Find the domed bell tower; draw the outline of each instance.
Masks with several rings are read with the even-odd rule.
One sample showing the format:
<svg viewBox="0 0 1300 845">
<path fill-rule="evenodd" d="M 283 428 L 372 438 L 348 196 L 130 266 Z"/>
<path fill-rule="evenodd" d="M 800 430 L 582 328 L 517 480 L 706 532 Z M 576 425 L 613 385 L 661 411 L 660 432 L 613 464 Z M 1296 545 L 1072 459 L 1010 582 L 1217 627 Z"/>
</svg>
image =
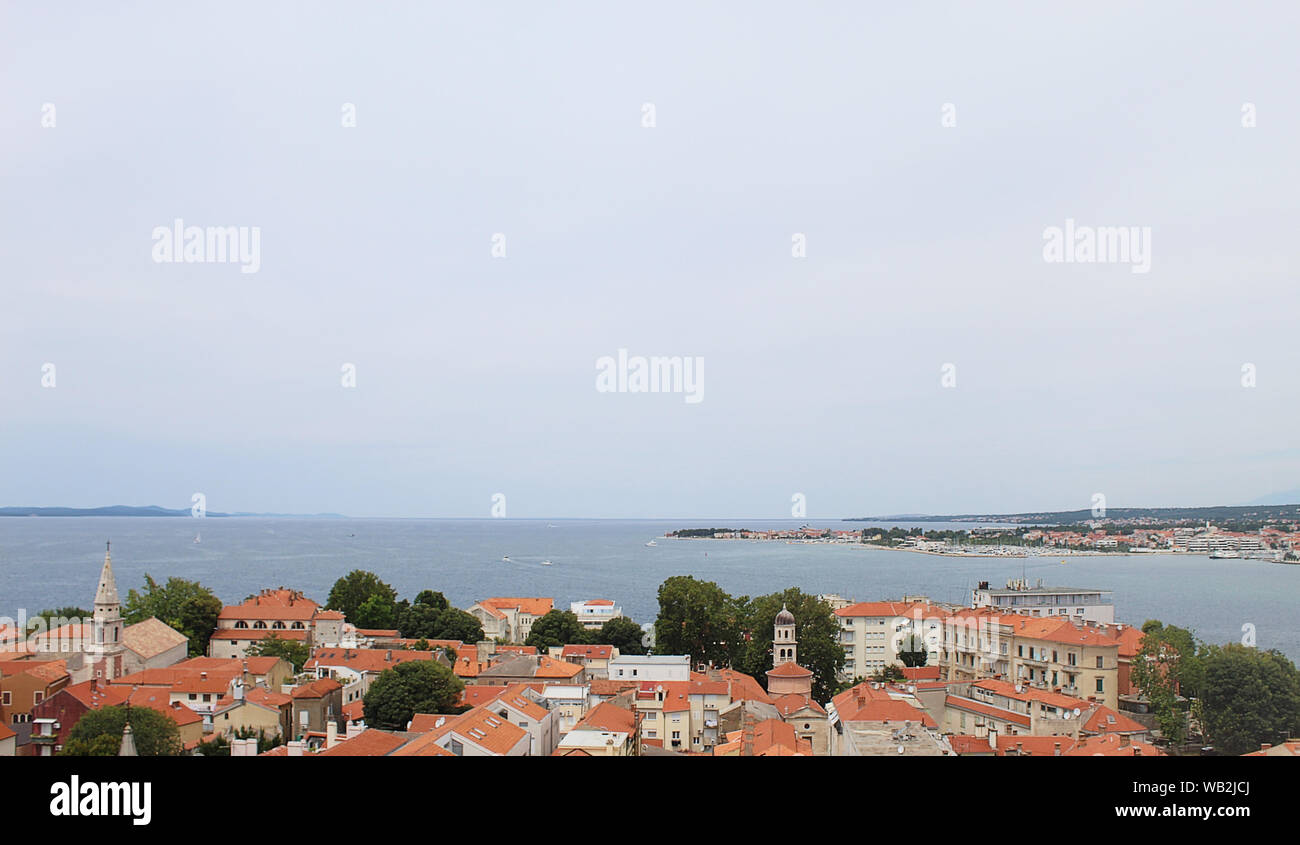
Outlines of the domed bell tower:
<svg viewBox="0 0 1300 845">
<path fill-rule="evenodd" d="M 778 667 L 786 663 L 797 663 L 797 642 L 794 616 L 783 603 L 782 609 L 776 616 L 774 627 L 773 652 L 773 668 Z"/>
</svg>

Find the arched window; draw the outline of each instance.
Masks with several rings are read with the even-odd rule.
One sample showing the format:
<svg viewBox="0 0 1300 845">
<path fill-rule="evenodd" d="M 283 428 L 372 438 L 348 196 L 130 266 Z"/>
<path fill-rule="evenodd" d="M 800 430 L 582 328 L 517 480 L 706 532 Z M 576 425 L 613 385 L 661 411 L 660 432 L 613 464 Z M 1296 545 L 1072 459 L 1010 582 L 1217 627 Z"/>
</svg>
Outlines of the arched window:
<svg viewBox="0 0 1300 845">
<path fill-rule="evenodd" d="M 264 629 L 267 627 L 264 621 L 259 620 L 255 622 L 253 627 L 256 629 Z"/>
<path fill-rule="evenodd" d="M 305 628 L 304 624 L 300 621 L 295 621 L 292 627 L 296 630 L 300 630 Z"/>
<path fill-rule="evenodd" d="M 272 628 L 277 630 L 286 628 L 283 622 L 278 620 L 272 623 Z"/>
<path fill-rule="evenodd" d="M 246 621 L 240 620 L 236 622 L 234 627 L 237 629 L 247 629 L 248 625 Z"/>
</svg>

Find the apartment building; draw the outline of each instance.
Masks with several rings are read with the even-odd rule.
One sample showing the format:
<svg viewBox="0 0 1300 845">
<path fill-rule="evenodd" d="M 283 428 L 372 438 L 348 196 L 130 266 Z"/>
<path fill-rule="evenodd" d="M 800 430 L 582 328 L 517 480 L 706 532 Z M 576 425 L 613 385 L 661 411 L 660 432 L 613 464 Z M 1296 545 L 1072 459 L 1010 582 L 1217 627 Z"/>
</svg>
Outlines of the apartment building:
<svg viewBox="0 0 1300 845">
<path fill-rule="evenodd" d="M 845 663 L 840 676 L 845 680 L 869 677 L 889 665 L 903 666 L 899 656 L 900 647 L 913 634 L 919 635 L 927 646 L 927 664 L 937 664 L 940 658 L 943 620 L 950 615 L 949 611 L 922 598 L 905 601 L 861 602 L 844 606 L 834 612 L 840 627 L 840 641 L 845 653 Z"/>
<path fill-rule="evenodd" d="M 1111 591 L 1087 588 L 1042 586 L 1041 582 L 1032 586 L 1025 579 L 1011 579 L 1005 588 L 991 588 L 988 581 L 981 582 L 972 592 L 972 607 L 1004 613 L 1032 616 L 1061 616 L 1081 619 L 1095 623 L 1109 624 L 1114 622 L 1114 609 Z"/>
<path fill-rule="evenodd" d="M 550 612 L 554 607 L 553 598 L 529 598 L 495 597 L 480 600 L 469 608 L 468 612 L 482 623 L 485 639 L 510 643 L 523 643 L 527 638 L 535 621 Z"/>
<path fill-rule="evenodd" d="M 686 655 L 620 655 L 609 660 L 607 665 L 608 679 L 612 681 L 688 681 L 690 677 L 690 658 Z"/>
<path fill-rule="evenodd" d="M 1076 617 L 1034 617 L 991 613 L 986 610 L 972 610 L 955 614 L 945 620 L 939 665 L 947 681 L 972 681 L 995 678 L 1041 690 L 1050 690 L 1071 697 L 1096 702 L 1113 709 L 1118 706 L 1121 639 L 1105 627 L 1088 624 Z"/>
<path fill-rule="evenodd" d="M 614 601 L 607 599 L 590 599 L 582 601 L 571 602 L 570 610 L 578 619 L 583 628 L 587 630 L 599 630 L 606 622 L 623 617 L 622 608 L 615 605 Z"/>
</svg>

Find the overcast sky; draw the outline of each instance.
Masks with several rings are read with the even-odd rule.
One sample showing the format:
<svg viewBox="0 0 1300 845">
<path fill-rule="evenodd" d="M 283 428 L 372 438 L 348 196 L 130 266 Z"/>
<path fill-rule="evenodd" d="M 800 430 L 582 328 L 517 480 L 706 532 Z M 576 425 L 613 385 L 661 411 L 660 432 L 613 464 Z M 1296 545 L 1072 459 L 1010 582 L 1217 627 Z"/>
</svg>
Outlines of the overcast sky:
<svg viewBox="0 0 1300 845">
<path fill-rule="evenodd" d="M 656 3 L 635 12 L 608 4 L 5 4 L 0 27 L 0 504 L 94 506 L 121 503 L 187 508 L 198 490 L 210 509 L 388 516 L 489 516 L 493 493 L 505 494 L 509 517 L 790 516 L 792 494 L 804 493 L 809 517 L 1087 507 L 1099 491 L 1111 506 L 1237 504 L 1300 486 L 1300 298 L 1295 259 L 1300 228 L 1300 75 L 1295 4 L 1111 4 L 803 5 Z M 703 357 L 702 402 L 678 393 L 598 392 L 596 359 L 635 354 Z M 1150 272 L 1122 263 L 1047 263 L 1044 230 L 1077 225 L 1150 227 Z M 260 265 L 155 262 L 153 230 L 184 225 L 259 227 Z M 343 364 L 355 364 L 356 387 L 342 386 Z"/>
</svg>

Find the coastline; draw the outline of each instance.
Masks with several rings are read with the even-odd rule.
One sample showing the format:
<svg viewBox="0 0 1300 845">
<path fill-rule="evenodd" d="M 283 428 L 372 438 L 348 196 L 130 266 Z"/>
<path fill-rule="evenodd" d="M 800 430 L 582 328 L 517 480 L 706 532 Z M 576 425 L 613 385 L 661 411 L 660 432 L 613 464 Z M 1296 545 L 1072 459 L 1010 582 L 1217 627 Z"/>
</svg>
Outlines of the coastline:
<svg viewBox="0 0 1300 845">
<path fill-rule="evenodd" d="M 765 540 L 752 538 L 700 537 L 686 537 L 665 535 L 663 539 L 676 540 L 709 540 L 723 542 L 743 542 L 769 544 L 840 546 L 868 550 L 904 552 L 952 558 L 1008 559 L 1066 557 L 1122 557 L 1179 556 L 1196 557 L 1204 556 L 1199 552 L 1186 552 L 1169 549 L 1153 549 L 1141 552 L 1131 551 L 1127 552 L 1061 549 L 1047 549 L 1037 552 L 1009 554 L 1005 553 L 987 553 L 956 551 L 943 551 L 901 546 L 886 546 L 869 543 L 850 543 L 827 540 L 804 539 L 800 540 Z M 1279 560 L 1260 557 L 1221 558 L 1226 561 L 1254 561 L 1287 565 L 1300 565 L 1300 562 Z"/>
</svg>

